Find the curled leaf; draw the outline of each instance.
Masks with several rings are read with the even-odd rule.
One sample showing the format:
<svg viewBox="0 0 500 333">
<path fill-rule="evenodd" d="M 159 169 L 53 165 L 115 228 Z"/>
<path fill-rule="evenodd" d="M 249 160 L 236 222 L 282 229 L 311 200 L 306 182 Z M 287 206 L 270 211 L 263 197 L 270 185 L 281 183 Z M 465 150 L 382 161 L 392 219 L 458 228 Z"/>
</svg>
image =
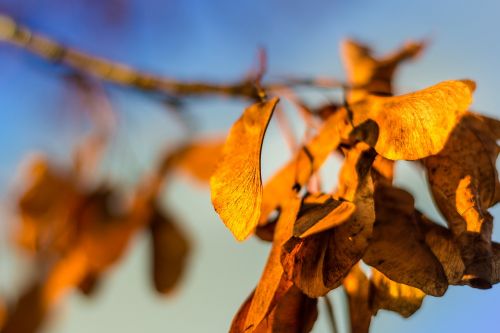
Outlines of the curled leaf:
<svg viewBox="0 0 500 333">
<path fill-rule="evenodd" d="M 355 211 L 355 205 L 352 203 L 347 201 L 335 200 L 332 196 L 326 195 L 310 195 L 305 198 L 297 220 L 294 225 L 293 236 L 304 238 L 324 231 L 339 225 L 348 220 Z"/>
<path fill-rule="evenodd" d="M 262 186 L 260 164 L 261 150 L 265 132 L 278 99 L 274 98 L 268 102 L 255 104 L 246 109 L 240 118 L 231 129 L 223 150 L 221 161 L 211 179 L 211 196 L 214 207 L 227 227 L 231 230 L 236 239 L 243 240 L 248 237 L 258 224 L 261 209 L 262 195 Z"/>
<path fill-rule="evenodd" d="M 416 92 L 404 95 L 392 97 L 384 97 L 371 95 L 360 101 L 351 105 L 354 125 L 359 125 L 369 119 L 375 121 L 379 129 L 378 139 L 375 145 L 375 150 L 384 157 L 393 160 L 415 160 L 436 154 L 443 149 L 450 133 L 459 121 L 461 116 L 465 113 L 472 101 L 472 93 L 475 88 L 475 82 L 467 80 L 460 81 L 446 81 Z"/>
</svg>

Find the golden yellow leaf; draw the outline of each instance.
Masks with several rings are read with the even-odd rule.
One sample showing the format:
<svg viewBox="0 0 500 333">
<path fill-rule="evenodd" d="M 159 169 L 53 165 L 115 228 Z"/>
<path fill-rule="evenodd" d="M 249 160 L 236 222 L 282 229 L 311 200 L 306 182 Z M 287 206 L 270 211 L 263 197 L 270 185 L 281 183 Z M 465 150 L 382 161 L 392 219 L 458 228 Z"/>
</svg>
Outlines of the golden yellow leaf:
<svg viewBox="0 0 500 333">
<path fill-rule="evenodd" d="M 418 288 L 428 294 L 436 296 L 442 296 L 448 288 L 448 281 L 442 266 L 429 247 L 425 244 L 424 237 L 420 232 L 416 220 L 413 196 L 406 191 L 390 186 L 383 186 L 379 184 L 376 188 L 375 195 L 375 204 L 376 220 L 374 225 L 372 238 L 363 259 L 368 265 L 375 268 L 394 281 Z"/>
<path fill-rule="evenodd" d="M 268 102 L 255 104 L 246 109 L 243 114 L 231 129 L 224 147 L 220 163 L 210 181 L 212 202 L 215 209 L 225 224 L 231 231 L 237 240 L 243 240 L 249 236 L 258 224 L 261 209 L 262 195 L 262 186 L 260 164 L 261 151 L 264 135 L 278 99 L 274 98 Z"/>
<path fill-rule="evenodd" d="M 436 154 L 442 150 L 451 132 L 471 104 L 475 83 L 468 80 L 460 81 L 446 81 L 422 90 L 412 93 L 395 97 L 369 96 L 351 106 L 353 117 L 353 123 L 357 126 L 370 119 L 378 125 L 379 133 L 375 148 L 378 153 L 384 157 L 393 160 L 415 160 Z"/>
</svg>

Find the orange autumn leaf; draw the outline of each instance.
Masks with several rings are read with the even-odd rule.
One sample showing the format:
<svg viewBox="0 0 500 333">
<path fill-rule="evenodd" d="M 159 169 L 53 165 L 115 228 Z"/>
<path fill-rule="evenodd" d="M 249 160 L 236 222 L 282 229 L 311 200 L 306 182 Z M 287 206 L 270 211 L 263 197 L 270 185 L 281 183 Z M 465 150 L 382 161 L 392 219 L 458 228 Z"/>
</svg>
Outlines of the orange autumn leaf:
<svg viewBox="0 0 500 333">
<path fill-rule="evenodd" d="M 349 151 L 340 175 L 340 180 L 349 179 L 345 186 L 336 193 L 343 198 L 353 202 L 355 206 L 355 211 L 347 221 L 333 228 L 306 238 L 292 237 L 288 242 L 284 244 L 281 261 L 288 278 L 309 297 L 317 297 L 325 295 L 328 291 L 339 286 L 344 278 L 355 264 L 359 261 L 365 252 L 370 238 L 375 217 L 373 198 L 373 185 L 370 175 L 370 167 L 375 156 L 373 150 L 361 142 L 353 150 Z"/>
<path fill-rule="evenodd" d="M 280 262 L 280 258 L 281 248 L 284 242 L 291 237 L 294 223 L 300 207 L 301 200 L 296 196 L 292 196 L 284 207 L 277 222 L 272 247 L 267 262 L 260 280 L 255 290 L 248 315 L 245 324 L 245 328 L 257 327 L 275 304 L 276 300 L 276 295 L 280 282 L 283 277 L 283 269 Z"/>
<path fill-rule="evenodd" d="M 288 281 L 282 279 L 278 288 L 278 300 L 266 314 L 265 317 L 257 326 L 247 327 L 245 323 L 250 312 L 250 306 L 255 295 L 254 292 L 250 295 L 240 308 L 233 320 L 230 328 L 229 333 L 280 333 L 284 332 L 297 333 L 307 333 L 311 331 L 318 316 L 317 305 L 317 300 L 308 297 L 295 287 Z"/>
<path fill-rule="evenodd" d="M 181 146 L 173 151 L 168 151 L 162 161 L 159 169 L 161 174 L 165 174 L 176 168 L 202 183 L 208 183 L 215 170 L 221 156 L 224 145 L 224 140 L 212 139 L 196 139 Z"/>
<path fill-rule="evenodd" d="M 23 192 L 18 202 L 20 217 L 20 227 L 16 236 L 19 245 L 30 252 L 45 255 L 53 255 L 67 248 L 72 240 L 74 225 L 71 220 L 73 214 L 79 205 L 83 196 L 71 173 L 67 173 L 54 167 L 44 158 L 38 158 L 30 162 L 29 169 L 29 179 L 28 188 Z"/>
<path fill-rule="evenodd" d="M 425 45 L 423 42 L 411 42 L 407 43 L 391 54 L 378 58 L 373 55 L 373 51 L 366 45 L 354 40 L 349 39 L 342 41 L 341 48 L 341 55 L 343 63 L 347 76 L 348 82 L 352 87 L 349 93 L 349 103 L 361 100 L 369 93 L 378 94 L 392 95 L 393 91 L 393 77 L 400 64 L 406 60 L 414 58 L 420 54 Z"/>
<path fill-rule="evenodd" d="M 266 224 L 269 214 L 283 203 L 283 200 L 296 190 L 293 187 L 306 185 L 314 173 L 318 170 L 328 157 L 340 144 L 341 140 L 351 129 L 348 119 L 347 113 L 345 109 L 341 109 L 329 117 L 323 124 L 317 135 L 301 148 L 291 160 L 267 181 L 264 185 L 260 224 Z"/>
<path fill-rule="evenodd" d="M 259 220 L 262 200 L 262 186 L 260 164 L 261 152 L 264 135 L 278 99 L 275 98 L 267 102 L 254 104 L 245 110 L 243 114 L 230 130 L 220 162 L 210 181 L 212 202 L 215 209 L 225 224 L 231 231 L 237 240 L 243 240 L 251 234 L 257 225 Z"/>
<path fill-rule="evenodd" d="M 371 95 L 360 101 L 350 106 L 353 116 L 353 123 L 357 126 L 368 120 L 374 121 L 378 126 L 378 139 L 375 145 L 375 150 L 384 157 L 393 160 L 417 160 L 437 153 L 443 149 L 450 134 L 468 108 L 472 101 L 472 93 L 475 88 L 475 82 L 467 80 L 460 81 L 446 81 L 422 90 L 404 95 L 392 97 L 384 97 Z"/>
</svg>

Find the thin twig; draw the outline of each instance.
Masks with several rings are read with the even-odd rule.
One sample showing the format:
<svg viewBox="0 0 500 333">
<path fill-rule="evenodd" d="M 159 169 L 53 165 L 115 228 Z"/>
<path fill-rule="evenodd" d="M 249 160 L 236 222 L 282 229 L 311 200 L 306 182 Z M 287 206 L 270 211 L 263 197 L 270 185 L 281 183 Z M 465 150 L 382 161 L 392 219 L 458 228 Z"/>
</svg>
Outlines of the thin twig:
<svg viewBox="0 0 500 333">
<path fill-rule="evenodd" d="M 336 319 L 334 313 L 333 305 L 332 304 L 328 296 L 326 294 L 323 298 L 327 311 L 328 318 L 331 326 L 332 333 L 337 333 L 338 331 Z"/>
<path fill-rule="evenodd" d="M 265 96 L 265 92 L 279 89 L 287 86 L 306 85 L 316 85 L 326 82 L 322 80 L 292 80 L 288 83 L 286 82 L 263 85 L 260 82 L 266 68 L 264 52 L 260 52 L 260 66 L 257 70 L 257 76 L 252 76 L 231 84 L 214 84 L 203 82 L 183 82 L 166 77 L 140 71 L 123 64 L 113 62 L 63 45 L 51 39 L 31 31 L 27 28 L 18 24 L 8 16 L 0 14 L 0 41 L 5 41 L 18 46 L 50 62 L 62 64 L 84 75 L 90 75 L 100 80 L 131 87 L 145 91 L 150 91 L 170 96 L 183 96 L 218 95 L 230 97 L 246 98 L 254 100 L 262 100 Z M 344 86 L 333 79 L 327 85 L 338 87 Z"/>
</svg>

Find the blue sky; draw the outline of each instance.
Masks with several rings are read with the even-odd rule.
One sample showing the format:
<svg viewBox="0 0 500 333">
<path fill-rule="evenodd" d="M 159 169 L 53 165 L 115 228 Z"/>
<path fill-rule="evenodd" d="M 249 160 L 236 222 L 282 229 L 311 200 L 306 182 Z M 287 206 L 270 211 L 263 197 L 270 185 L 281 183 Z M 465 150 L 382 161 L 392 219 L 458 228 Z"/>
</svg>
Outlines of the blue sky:
<svg viewBox="0 0 500 333">
<path fill-rule="evenodd" d="M 493 0 L 477 2 L 461 0 L 429 1 L 325 1 L 265 0 L 241 1 L 217 0 L 109 0 L 0 0 L 0 12 L 9 14 L 33 29 L 88 52 L 126 63 L 140 69 L 187 80 L 200 79 L 223 82 L 240 78 L 255 64 L 257 47 L 266 47 L 269 60 L 268 79 L 289 75 L 343 77 L 337 46 L 341 39 L 350 36 L 372 43 L 382 52 L 391 50 L 407 39 L 430 38 L 433 42 L 419 61 L 406 65 L 399 73 L 397 84 L 400 92 L 415 90 L 447 79 L 470 78 L 478 82 L 473 109 L 500 118 L 500 102 L 497 98 L 500 85 L 500 36 L 499 3 Z M 242 244 L 236 243 L 212 210 L 206 189 L 200 189 L 180 178 L 169 185 L 164 194 L 165 204 L 181 218 L 196 244 L 187 280 L 173 297 L 162 300 L 151 291 L 147 274 L 147 238 L 139 237 L 124 262 L 111 273 L 97 298 L 89 301 L 74 294 L 47 331 L 58 333 L 103 332 L 224 332 L 233 314 L 259 278 L 267 255 L 267 247 L 254 239 Z M 74 97 L 60 76 L 64 69 L 46 63 L 12 46 L 0 44 L 0 195 L 5 209 L 16 180 L 17 167 L 26 154 L 33 151 L 43 151 L 64 164 L 76 139 L 75 133 L 82 133 L 82 126 L 74 116 Z M 119 134 L 109 151 L 104 175 L 125 182 L 135 178 L 154 161 L 159 150 L 182 136 L 175 119 L 159 101 L 124 88 L 107 86 L 112 103 L 119 114 Z M 449 332 L 490 331 L 499 324 L 500 288 L 496 287 L 488 291 L 452 287 L 443 298 L 427 297 L 420 311 L 408 321 L 388 312 L 381 312 L 374 321 L 372 332 Z M 189 100 L 187 110 L 201 133 L 215 133 L 226 130 L 242 111 L 245 104 L 236 100 Z M 436 218 L 440 218 L 432 205 L 422 172 L 402 162 L 397 171 L 397 183 L 413 192 L 417 199 L 417 206 Z M 264 174 L 268 175 L 287 158 L 286 147 L 272 121 L 263 154 Z M 0 271 L 3 291 L 15 279 L 13 254 L 2 244 L 0 256 Z M 328 332 L 328 325 L 321 318 L 314 332 Z M 342 316 L 341 293 L 335 292 L 338 315 Z M 4 209 L 1 231 L 7 230 L 8 210 Z M 322 102 L 326 96 L 314 95 L 313 102 Z M 500 216 L 499 208 L 493 208 L 491 213 Z M 494 238 L 500 241 L 500 233 L 495 229 Z M 129 4 L 120 10 L 120 2 Z"/>
</svg>

